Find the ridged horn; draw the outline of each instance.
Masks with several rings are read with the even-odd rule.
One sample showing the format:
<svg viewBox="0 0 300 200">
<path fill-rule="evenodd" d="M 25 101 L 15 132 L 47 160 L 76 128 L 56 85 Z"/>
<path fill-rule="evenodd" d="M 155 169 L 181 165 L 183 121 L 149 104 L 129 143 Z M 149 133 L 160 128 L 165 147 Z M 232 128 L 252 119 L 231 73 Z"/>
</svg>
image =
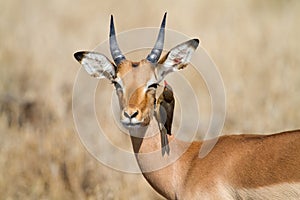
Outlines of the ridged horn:
<svg viewBox="0 0 300 200">
<path fill-rule="evenodd" d="M 158 59 L 159 59 L 162 52 L 163 51 L 164 41 L 165 30 L 166 18 L 167 13 L 165 13 L 161 24 L 160 30 L 158 36 L 158 37 L 155 44 L 153 49 L 152 49 L 150 54 L 148 55 L 146 59 L 152 63 L 157 63 Z"/>
<path fill-rule="evenodd" d="M 115 29 L 114 24 L 113 15 L 111 15 L 110 26 L 109 42 L 110 46 L 110 51 L 113 59 L 116 65 L 118 66 L 122 60 L 126 59 L 119 48 L 116 37 L 115 33 Z"/>
</svg>

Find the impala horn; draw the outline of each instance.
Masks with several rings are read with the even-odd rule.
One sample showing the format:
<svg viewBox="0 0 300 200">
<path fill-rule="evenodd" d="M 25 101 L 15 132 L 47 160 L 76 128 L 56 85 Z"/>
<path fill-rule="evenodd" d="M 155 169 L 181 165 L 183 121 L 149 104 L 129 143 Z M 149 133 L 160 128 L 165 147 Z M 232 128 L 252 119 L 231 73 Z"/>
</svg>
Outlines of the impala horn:
<svg viewBox="0 0 300 200">
<path fill-rule="evenodd" d="M 165 13 L 162 21 L 160 29 L 157 40 L 155 44 L 153 49 L 152 49 L 150 54 L 148 55 L 146 59 L 152 63 L 157 63 L 157 62 L 160 57 L 163 50 L 164 42 L 165 29 L 166 17 L 167 13 Z"/>
<path fill-rule="evenodd" d="M 114 24 L 113 15 L 111 15 L 110 26 L 109 42 L 110 46 L 110 51 L 113 59 L 117 67 L 120 63 L 121 63 L 121 61 L 126 59 L 119 48 L 116 37 L 115 33 L 115 29 Z"/>
</svg>

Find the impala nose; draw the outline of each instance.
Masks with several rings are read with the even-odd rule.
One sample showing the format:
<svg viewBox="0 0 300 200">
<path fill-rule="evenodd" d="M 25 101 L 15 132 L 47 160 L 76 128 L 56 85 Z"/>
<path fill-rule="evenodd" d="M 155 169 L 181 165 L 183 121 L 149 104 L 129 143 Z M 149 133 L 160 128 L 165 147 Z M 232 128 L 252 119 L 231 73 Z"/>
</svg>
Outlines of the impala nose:
<svg viewBox="0 0 300 200">
<path fill-rule="evenodd" d="M 124 110 L 124 112 L 123 113 L 126 118 L 131 119 L 136 117 L 139 113 L 139 111 L 137 110 Z"/>
</svg>

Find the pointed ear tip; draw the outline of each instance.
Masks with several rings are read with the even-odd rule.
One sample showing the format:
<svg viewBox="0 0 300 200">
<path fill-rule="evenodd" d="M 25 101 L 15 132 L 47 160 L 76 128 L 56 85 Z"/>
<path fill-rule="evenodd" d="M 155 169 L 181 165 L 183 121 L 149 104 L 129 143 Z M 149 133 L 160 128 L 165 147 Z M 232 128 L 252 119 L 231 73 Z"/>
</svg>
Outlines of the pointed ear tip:
<svg viewBox="0 0 300 200">
<path fill-rule="evenodd" d="M 83 59 L 85 52 L 84 51 L 80 51 L 75 53 L 74 54 L 75 59 L 79 62 L 81 62 L 82 58 Z"/>
<path fill-rule="evenodd" d="M 201 41 L 197 38 L 193 38 L 195 39 L 192 39 L 192 46 L 196 48 L 197 48 L 200 42 Z"/>
</svg>

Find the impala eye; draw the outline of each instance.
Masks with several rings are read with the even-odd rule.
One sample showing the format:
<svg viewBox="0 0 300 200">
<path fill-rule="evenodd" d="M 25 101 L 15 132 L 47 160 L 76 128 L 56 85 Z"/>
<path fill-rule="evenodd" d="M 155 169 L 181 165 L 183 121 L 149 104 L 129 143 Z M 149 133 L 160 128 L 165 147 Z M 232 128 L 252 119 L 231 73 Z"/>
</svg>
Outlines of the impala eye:
<svg viewBox="0 0 300 200">
<path fill-rule="evenodd" d="M 149 84 L 148 89 L 158 89 L 156 88 L 160 85 L 158 83 L 154 83 L 150 85 Z"/>
<path fill-rule="evenodd" d="M 118 90 L 122 90 L 122 86 L 117 82 L 116 81 L 112 81 L 112 82 L 114 85 L 117 91 Z"/>
</svg>

